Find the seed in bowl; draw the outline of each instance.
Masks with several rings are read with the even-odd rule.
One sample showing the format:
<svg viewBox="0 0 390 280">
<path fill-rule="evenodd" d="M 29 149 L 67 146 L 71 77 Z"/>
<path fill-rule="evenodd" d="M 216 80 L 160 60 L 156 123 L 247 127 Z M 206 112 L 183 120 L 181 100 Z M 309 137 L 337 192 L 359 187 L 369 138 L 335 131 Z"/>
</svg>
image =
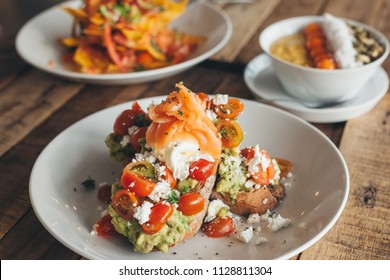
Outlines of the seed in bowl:
<svg viewBox="0 0 390 280">
<path fill-rule="evenodd" d="M 384 48 L 378 40 L 369 31 L 359 27 L 348 24 L 343 20 L 329 14 L 325 14 L 322 21 L 310 23 L 297 33 L 280 38 L 272 44 L 270 50 L 272 54 L 286 61 L 303 66 L 325 69 L 342 69 L 355 68 L 373 62 L 384 53 Z"/>
</svg>

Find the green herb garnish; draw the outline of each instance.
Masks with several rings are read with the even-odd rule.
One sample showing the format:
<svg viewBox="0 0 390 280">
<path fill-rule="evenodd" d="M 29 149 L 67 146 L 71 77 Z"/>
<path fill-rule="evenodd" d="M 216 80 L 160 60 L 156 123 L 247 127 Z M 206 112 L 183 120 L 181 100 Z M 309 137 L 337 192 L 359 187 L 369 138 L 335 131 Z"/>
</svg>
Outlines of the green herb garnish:
<svg viewBox="0 0 390 280">
<path fill-rule="evenodd" d="M 89 175 L 88 179 L 87 179 L 80 184 L 87 190 L 91 190 L 95 189 L 96 185 L 95 179 L 94 181 Z"/>
</svg>

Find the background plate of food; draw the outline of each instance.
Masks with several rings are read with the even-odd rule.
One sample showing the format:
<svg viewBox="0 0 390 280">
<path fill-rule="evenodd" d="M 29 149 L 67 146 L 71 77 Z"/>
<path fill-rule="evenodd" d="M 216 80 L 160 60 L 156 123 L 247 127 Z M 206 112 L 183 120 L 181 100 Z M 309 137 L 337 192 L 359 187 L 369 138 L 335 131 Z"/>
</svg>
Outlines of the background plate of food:
<svg viewBox="0 0 390 280">
<path fill-rule="evenodd" d="M 232 25 L 228 16 L 220 8 L 205 2 L 186 6 L 188 1 L 181 1 L 164 9 L 159 9 L 152 5 L 148 6 L 144 3 L 156 1 L 139 1 L 147 6 L 137 5 L 137 9 L 120 1 L 108 1 L 107 6 L 97 5 L 92 8 L 80 1 L 69 1 L 55 6 L 39 14 L 26 23 L 19 32 L 16 39 L 16 48 L 19 54 L 26 62 L 46 72 L 79 82 L 99 84 L 129 84 L 147 82 L 164 78 L 186 70 L 214 55 L 228 42 L 232 33 Z M 168 5 L 171 1 L 157 1 Z M 164 15 L 161 10 L 168 11 Z"/>
<path fill-rule="evenodd" d="M 70 249 L 89 259 L 287 259 L 301 252 L 313 244 L 326 234 L 336 222 L 344 208 L 349 193 L 349 174 L 345 161 L 336 146 L 320 131 L 300 118 L 276 108 L 258 103 L 254 101 L 242 100 L 245 112 L 237 118 L 245 134 L 243 146 L 250 146 L 258 144 L 273 156 L 288 159 L 293 163 L 293 177 L 290 185 L 286 187 L 286 196 L 269 218 L 280 216 L 291 221 L 288 226 L 276 231 L 266 225 L 251 224 L 254 228 L 253 238 L 241 238 L 235 233 L 219 238 L 209 238 L 201 229 L 195 236 L 165 252 L 136 253 L 127 239 L 120 236 L 101 237 L 93 233 L 93 226 L 107 205 L 98 199 L 98 185 L 113 182 L 120 178 L 123 167 L 111 159 L 104 140 L 113 128 L 113 123 L 120 112 L 131 107 L 132 103 L 124 103 L 101 111 L 87 117 L 71 126 L 61 133 L 42 151 L 33 168 L 30 179 L 30 196 L 34 211 L 41 222 L 52 235 Z M 145 110 L 153 101 L 156 105 L 165 98 L 163 96 L 138 100 L 139 105 Z M 96 183 L 96 189 L 86 189 L 88 180 Z M 249 221 L 244 219 L 243 224 Z"/>
</svg>

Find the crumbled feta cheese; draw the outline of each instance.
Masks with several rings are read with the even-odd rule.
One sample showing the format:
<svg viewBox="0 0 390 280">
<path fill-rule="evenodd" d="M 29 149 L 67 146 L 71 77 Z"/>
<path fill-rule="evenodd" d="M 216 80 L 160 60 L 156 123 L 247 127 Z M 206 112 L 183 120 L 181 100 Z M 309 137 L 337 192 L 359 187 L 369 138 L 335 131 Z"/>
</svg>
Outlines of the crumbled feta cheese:
<svg viewBox="0 0 390 280">
<path fill-rule="evenodd" d="M 210 202 L 207 210 L 207 214 L 204 220 L 204 222 L 209 222 L 216 218 L 217 217 L 220 210 L 225 208 L 228 212 L 229 208 L 229 206 L 227 206 L 222 200 L 216 199 Z"/>
<path fill-rule="evenodd" d="M 141 225 L 148 221 L 151 213 L 151 209 L 153 206 L 153 204 L 152 203 L 148 201 L 144 201 L 141 205 L 135 208 L 134 211 L 133 217 L 138 220 Z"/>
<path fill-rule="evenodd" d="M 97 225 L 95 224 L 92 229 L 90 233 L 92 235 L 98 235 L 96 228 Z"/>
<path fill-rule="evenodd" d="M 214 105 L 223 105 L 228 103 L 228 95 L 226 94 L 217 94 L 213 99 L 213 101 L 212 101 Z"/>
<path fill-rule="evenodd" d="M 260 216 L 261 221 L 267 222 L 269 224 L 266 226 L 274 232 L 279 230 L 282 228 L 287 227 L 291 224 L 291 220 L 287 218 L 283 218 L 280 214 L 271 213 L 268 209 L 267 212 L 264 214 Z"/>
<path fill-rule="evenodd" d="M 251 179 L 250 179 L 246 181 L 244 185 L 245 188 L 250 189 L 259 189 L 261 186 Z"/>
<path fill-rule="evenodd" d="M 132 126 L 128 128 L 128 133 L 130 136 L 134 134 L 134 132 L 140 127 L 136 126 Z"/>
<path fill-rule="evenodd" d="M 237 239 L 247 243 L 253 238 L 253 227 L 251 226 L 244 230 L 239 232 L 238 233 L 236 236 Z"/>
<path fill-rule="evenodd" d="M 135 159 L 133 159 L 133 162 L 140 161 L 148 161 L 150 163 L 154 164 L 156 162 L 157 158 L 149 152 L 146 152 L 142 154 L 140 153 L 135 154 Z"/>
<path fill-rule="evenodd" d="M 130 137 L 129 135 L 125 135 L 120 142 L 120 144 L 122 147 L 126 147 L 130 142 Z"/>
<path fill-rule="evenodd" d="M 213 121 L 217 119 L 217 115 L 214 111 L 210 110 L 206 110 L 206 113 L 207 117 Z"/>
<path fill-rule="evenodd" d="M 161 181 L 165 180 L 161 177 L 166 176 L 166 166 L 164 165 L 160 165 L 158 162 L 156 165 L 155 163 L 154 169 L 155 167 L 155 172 L 157 180 Z"/>
<path fill-rule="evenodd" d="M 257 213 L 253 214 L 250 214 L 248 217 L 247 222 L 251 224 L 255 223 L 259 223 L 260 221 L 260 215 Z"/>
<path fill-rule="evenodd" d="M 152 200 L 156 202 L 160 201 L 162 199 L 167 199 L 171 192 L 171 188 L 169 183 L 165 181 L 161 181 L 157 182 L 155 187 L 151 193 L 148 197 Z"/>
<path fill-rule="evenodd" d="M 254 173 L 258 172 L 258 165 L 261 165 L 262 170 L 265 170 L 270 166 L 271 162 L 270 158 L 269 158 L 263 153 L 261 151 L 258 144 L 254 148 L 254 155 L 247 163 L 248 167 L 248 171 L 251 173 L 254 172 Z"/>
<path fill-rule="evenodd" d="M 199 151 L 199 146 L 196 142 L 181 141 L 183 142 L 173 143 L 166 149 L 162 153 L 160 160 L 165 162 L 166 164 L 171 170 L 175 178 L 182 180 L 186 179 L 189 175 L 189 167 L 191 163 L 198 160 L 202 158 L 207 160 L 213 162 L 215 161 L 213 157 L 207 154 L 204 154 Z"/>
<path fill-rule="evenodd" d="M 267 238 L 265 237 L 259 236 L 256 241 L 255 244 L 258 245 L 268 242 Z"/>
</svg>

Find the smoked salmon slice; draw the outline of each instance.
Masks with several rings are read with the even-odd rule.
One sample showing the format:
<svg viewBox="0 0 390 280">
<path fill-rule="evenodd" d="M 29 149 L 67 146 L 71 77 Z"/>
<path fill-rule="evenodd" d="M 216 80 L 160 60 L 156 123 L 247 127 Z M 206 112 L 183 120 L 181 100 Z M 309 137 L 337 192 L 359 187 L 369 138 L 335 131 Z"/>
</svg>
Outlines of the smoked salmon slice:
<svg viewBox="0 0 390 280">
<path fill-rule="evenodd" d="M 163 101 L 159 104 L 150 106 L 148 112 L 152 122 L 146 132 L 146 141 L 147 145 L 155 150 L 159 153 L 165 149 L 169 148 L 171 144 L 185 141 L 197 143 L 202 153 L 208 154 L 216 159 L 220 158 L 222 146 L 217 129 L 210 118 L 206 115 L 206 103 L 198 97 L 196 93 L 187 88 L 181 83 L 177 83 L 176 86 L 179 90 L 173 92 Z"/>
</svg>

